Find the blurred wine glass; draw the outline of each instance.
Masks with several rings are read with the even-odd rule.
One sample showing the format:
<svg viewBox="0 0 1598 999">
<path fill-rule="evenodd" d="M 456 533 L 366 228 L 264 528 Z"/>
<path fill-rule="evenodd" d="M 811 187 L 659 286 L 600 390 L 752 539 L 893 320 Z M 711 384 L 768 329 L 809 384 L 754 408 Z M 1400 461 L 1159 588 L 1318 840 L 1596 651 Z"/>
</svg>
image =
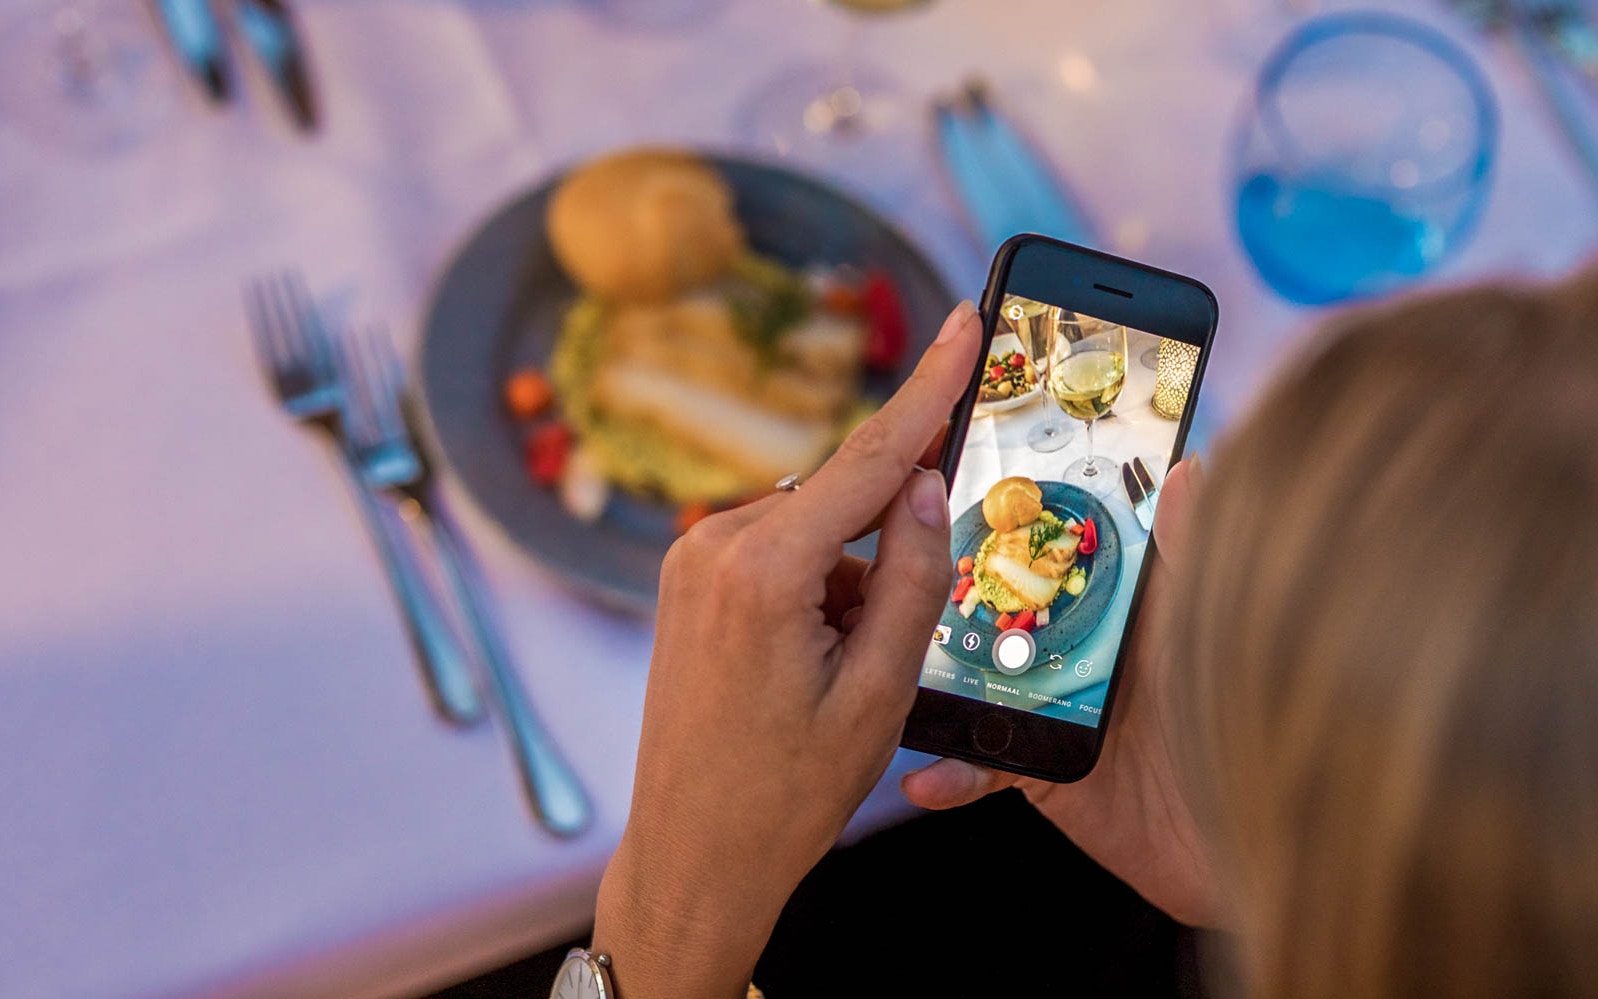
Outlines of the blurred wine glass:
<svg viewBox="0 0 1598 999">
<path fill-rule="evenodd" d="M 788 68 L 755 94 L 739 115 L 738 130 L 753 144 L 783 156 L 793 155 L 834 166 L 843 166 L 885 151 L 874 147 L 887 145 L 917 118 L 903 89 L 891 76 L 864 62 L 860 56 L 866 24 L 903 11 L 928 6 L 933 0 L 818 0 L 848 13 L 847 33 L 837 58 L 821 64 L 803 64 Z"/>
<path fill-rule="evenodd" d="M 1033 366 L 1040 386 L 1046 386 L 1050 354 L 1061 310 L 1044 303 L 1018 297 L 1010 297 L 1003 306 L 1003 315 L 1013 326 Z M 1027 443 L 1032 450 L 1042 453 L 1057 451 L 1071 439 L 1073 433 L 1059 419 L 1057 408 L 1047 391 L 1039 391 L 1038 395 L 1044 411 L 1044 418 L 1029 429 Z"/>
<path fill-rule="evenodd" d="M 1302 304 L 1321 304 L 1390 291 L 1428 272 L 1466 241 L 1483 209 L 1496 144 L 1498 118 L 1487 82 L 1467 54 L 1449 39 L 1419 22 L 1387 14 L 1363 12 L 1322 16 L 1302 26 L 1266 61 L 1235 137 L 1233 160 L 1238 233 L 1262 278 L 1285 299 Z"/>
<path fill-rule="evenodd" d="M 1051 396 L 1066 414 L 1084 422 L 1086 429 L 1086 455 L 1066 468 L 1062 480 L 1101 495 L 1111 493 L 1116 476 L 1104 472 L 1114 463 L 1099 460 L 1094 449 L 1094 429 L 1096 421 L 1110 413 L 1125 386 L 1127 370 L 1128 352 L 1125 326 L 1063 311 L 1051 352 L 1047 385 Z"/>
<path fill-rule="evenodd" d="M 31 5 L 0 27 L 0 118 L 40 144 L 84 156 L 97 157 L 113 155 L 134 148 L 156 133 L 169 117 L 176 100 L 178 85 L 150 18 L 142 5 L 103 3 L 96 0 L 55 0 Z"/>
</svg>

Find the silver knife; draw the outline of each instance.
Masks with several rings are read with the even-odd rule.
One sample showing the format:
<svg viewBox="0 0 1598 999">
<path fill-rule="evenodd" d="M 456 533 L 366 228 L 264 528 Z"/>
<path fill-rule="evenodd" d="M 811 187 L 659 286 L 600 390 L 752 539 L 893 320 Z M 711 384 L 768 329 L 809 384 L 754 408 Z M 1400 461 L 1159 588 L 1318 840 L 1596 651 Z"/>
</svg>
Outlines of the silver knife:
<svg viewBox="0 0 1598 999">
<path fill-rule="evenodd" d="M 1133 472 L 1146 498 L 1146 506 L 1150 522 L 1149 529 L 1152 529 L 1152 524 L 1157 508 L 1159 489 L 1146 465 L 1140 457 L 1134 457 L 1131 464 Z"/>
<path fill-rule="evenodd" d="M 1140 525 L 1147 531 L 1152 531 L 1153 515 L 1149 502 L 1148 496 L 1130 465 L 1123 462 L 1121 466 L 1122 481 L 1134 515 Z"/>
<path fill-rule="evenodd" d="M 295 21 L 284 0 L 237 0 L 237 21 L 241 35 L 264 65 L 287 103 L 295 122 L 302 130 L 311 131 L 318 126 L 319 113 L 309 79 L 304 48 Z"/>
</svg>

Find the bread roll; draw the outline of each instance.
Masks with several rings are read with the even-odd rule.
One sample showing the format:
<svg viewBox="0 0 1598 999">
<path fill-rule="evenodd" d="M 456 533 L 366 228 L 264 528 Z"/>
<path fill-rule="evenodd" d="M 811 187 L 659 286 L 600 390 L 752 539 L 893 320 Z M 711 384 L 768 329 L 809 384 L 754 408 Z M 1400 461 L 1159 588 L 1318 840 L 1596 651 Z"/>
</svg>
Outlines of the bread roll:
<svg viewBox="0 0 1598 999">
<path fill-rule="evenodd" d="M 597 159 L 571 172 L 551 197 L 546 224 L 554 255 L 570 277 L 587 292 L 611 300 L 662 301 L 721 277 L 744 248 L 744 233 L 735 215 L 732 190 L 712 167 L 689 153 L 641 148 Z"/>
<path fill-rule="evenodd" d="M 1015 476 L 1002 479 L 990 488 L 983 499 L 982 510 L 984 518 L 995 531 L 1005 532 L 1027 524 L 1037 519 L 1042 510 L 1041 489 L 1036 482 L 1027 477 Z"/>
</svg>

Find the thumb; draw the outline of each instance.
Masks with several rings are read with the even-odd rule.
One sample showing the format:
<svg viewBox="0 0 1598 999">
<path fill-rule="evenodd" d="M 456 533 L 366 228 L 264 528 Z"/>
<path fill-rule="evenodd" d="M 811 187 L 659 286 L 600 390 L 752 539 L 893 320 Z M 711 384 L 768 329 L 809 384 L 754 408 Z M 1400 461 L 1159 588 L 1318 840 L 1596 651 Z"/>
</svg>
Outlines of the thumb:
<svg viewBox="0 0 1598 999">
<path fill-rule="evenodd" d="M 914 689 L 914 682 L 951 585 L 953 572 L 949 549 L 949 514 L 944 479 L 938 471 L 914 471 L 888 507 L 878 541 L 878 554 L 870 574 L 871 582 L 860 608 L 858 622 L 846 639 L 844 660 L 839 679 L 855 688 L 865 703 L 881 710 L 886 700 L 904 700 L 907 711 Z"/>
<path fill-rule="evenodd" d="M 952 808 L 968 804 L 996 791 L 1015 785 L 1020 778 L 1014 774 L 995 770 L 954 758 L 943 758 L 925 767 L 906 773 L 900 783 L 902 793 L 911 803 L 924 808 L 938 810 Z"/>
</svg>

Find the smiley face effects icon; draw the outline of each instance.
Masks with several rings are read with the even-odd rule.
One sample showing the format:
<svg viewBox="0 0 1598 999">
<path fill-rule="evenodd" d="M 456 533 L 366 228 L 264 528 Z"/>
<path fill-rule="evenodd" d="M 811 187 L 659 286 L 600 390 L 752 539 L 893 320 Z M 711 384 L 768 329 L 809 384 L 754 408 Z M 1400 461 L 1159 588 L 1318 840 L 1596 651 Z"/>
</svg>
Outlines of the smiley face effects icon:
<svg viewBox="0 0 1598 999">
<path fill-rule="evenodd" d="M 1074 670 L 1078 677 L 1085 678 L 1091 674 L 1092 670 L 1092 664 L 1088 659 L 1077 660 Z"/>
</svg>

